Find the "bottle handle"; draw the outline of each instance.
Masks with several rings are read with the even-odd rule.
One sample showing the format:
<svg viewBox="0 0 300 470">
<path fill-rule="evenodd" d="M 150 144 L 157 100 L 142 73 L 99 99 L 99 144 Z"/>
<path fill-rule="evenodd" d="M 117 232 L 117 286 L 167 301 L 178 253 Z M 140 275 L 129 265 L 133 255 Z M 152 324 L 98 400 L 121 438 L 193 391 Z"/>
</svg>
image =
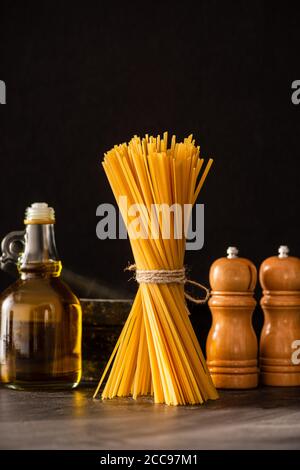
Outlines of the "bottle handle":
<svg viewBox="0 0 300 470">
<path fill-rule="evenodd" d="M 11 274 L 16 275 L 16 268 L 18 260 L 20 253 L 24 250 L 25 242 L 25 230 L 21 231 L 14 231 L 7 234 L 3 239 L 1 243 L 1 250 L 0 265 L 0 269 Z"/>
</svg>

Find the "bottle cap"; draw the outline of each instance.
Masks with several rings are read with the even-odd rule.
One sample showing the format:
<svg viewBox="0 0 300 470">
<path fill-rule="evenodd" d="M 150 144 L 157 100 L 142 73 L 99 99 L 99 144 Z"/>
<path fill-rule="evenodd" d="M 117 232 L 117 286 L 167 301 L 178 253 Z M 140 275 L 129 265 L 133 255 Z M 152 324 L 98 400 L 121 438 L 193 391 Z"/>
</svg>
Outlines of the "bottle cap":
<svg viewBox="0 0 300 470">
<path fill-rule="evenodd" d="M 55 213 L 53 208 L 48 206 L 48 204 L 44 202 L 37 202 L 32 204 L 26 209 L 25 214 L 25 219 L 24 224 L 34 224 L 55 223 Z"/>
</svg>

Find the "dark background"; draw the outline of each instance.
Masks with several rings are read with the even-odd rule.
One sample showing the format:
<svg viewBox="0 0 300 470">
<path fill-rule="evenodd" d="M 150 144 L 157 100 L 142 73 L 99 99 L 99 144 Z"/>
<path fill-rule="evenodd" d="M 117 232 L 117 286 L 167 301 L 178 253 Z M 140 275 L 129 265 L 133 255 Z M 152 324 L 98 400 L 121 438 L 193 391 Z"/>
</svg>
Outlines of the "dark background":
<svg viewBox="0 0 300 470">
<path fill-rule="evenodd" d="M 209 268 L 213 260 L 224 255 L 228 245 L 238 245 L 241 256 L 249 257 L 258 267 L 263 259 L 276 253 L 279 244 L 289 244 L 292 254 L 299 255 L 299 165 L 300 107 L 291 103 L 291 82 L 299 78 L 299 10 L 290 1 L 280 8 L 262 1 L 223 2 L 211 0 L 190 3 L 160 2 L 99 2 L 97 7 L 86 1 L 81 8 L 68 2 L 46 2 L 1 3 L 0 32 L 0 77 L 7 85 L 7 104 L 0 107 L 1 203 L 0 238 L 11 230 L 22 228 L 24 208 L 34 201 L 46 201 L 57 210 L 56 236 L 59 250 L 65 267 L 82 277 L 74 277 L 74 288 L 78 295 L 86 297 L 101 294 L 101 283 L 111 285 L 118 297 L 135 290 L 135 284 L 127 282 L 129 275 L 122 270 L 132 258 L 128 241 L 101 241 L 96 238 L 96 208 L 100 203 L 114 200 L 100 163 L 104 152 L 117 143 L 127 141 L 135 134 L 170 132 L 181 138 L 192 132 L 206 157 L 214 156 L 215 162 L 199 201 L 205 203 L 205 246 L 201 251 L 187 253 L 186 262 L 192 267 L 191 276 L 207 285 Z M 12 281 L 7 274 L 0 273 L 0 285 L 3 289 Z"/>
</svg>

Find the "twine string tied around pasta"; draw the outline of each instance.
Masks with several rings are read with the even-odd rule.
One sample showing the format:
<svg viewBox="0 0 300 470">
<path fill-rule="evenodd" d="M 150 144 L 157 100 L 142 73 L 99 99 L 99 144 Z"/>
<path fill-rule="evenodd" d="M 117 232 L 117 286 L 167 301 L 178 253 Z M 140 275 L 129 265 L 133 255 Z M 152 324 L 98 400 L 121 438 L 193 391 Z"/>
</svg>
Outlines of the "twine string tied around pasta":
<svg viewBox="0 0 300 470">
<path fill-rule="evenodd" d="M 209 297 L 210 293 L 209 289 L 203 285 L 198 282 L 186 278 L 186 271 L 184 267 L 180 269 L 168 270 L 164 269 L 152 270 L 143 270 L 137 269 L 135 264 L 133 264 L 124 269 L 127 271 L 134 271 L 135 273 L 134 279 L 140 284 L 142 283 L 163 284 L 170 284 L 174 283 L 187 285 L 186 284 L 193 285 L 205 291 L 205 298 L 199 298 L 193 297 L 190 293 L 189 295 L 185 290 L 184 294 L 186 298 L 196 304 L 202 304 L 206 303 Z"/>
</svg>

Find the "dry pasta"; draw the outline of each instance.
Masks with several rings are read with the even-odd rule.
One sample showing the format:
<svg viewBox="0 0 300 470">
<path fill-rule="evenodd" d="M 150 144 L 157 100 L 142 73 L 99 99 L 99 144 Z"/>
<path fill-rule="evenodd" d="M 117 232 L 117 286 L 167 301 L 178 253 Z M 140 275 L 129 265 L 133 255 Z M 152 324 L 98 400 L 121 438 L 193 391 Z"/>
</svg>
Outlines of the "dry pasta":
<svg viewBox="0 0 300 470">
<path fill-rule="evenodd" d="M 128 318 L 101 378 L 94 396 L 96 396 L 106 377 L 106 382 L 102 392 L 102 399 L 117 397 L 131 396 L 135 399 L 143 395 L 153 395 L 155 403 L 165 403 L 171 405 L 198 404 L 218 397 L 199 344 L 191 324 L 185 299 L 183 283 L 145 283 L 141 282 Z M 191 136 L 178 143 L 174 135 L 168 147 L 168 134 L 164 133 L 163 138 L 146 135 L 142 140 L 136 136 L 127 144 L 117 145 L 105 154 L 103 166 L 117 202 L 122 195 L 127 197 L 128 205 L 139 204 L 142 208 L 140 215 L 140 225 L 144 229 L 150 225 L 151 208 L 154 204 L 181 205 L 195 203 L 212 163 L 211 158 L 202 172 L 204 160 L 200 156 L 200 150 Z M 128 231 L 137 270 L 155 271 L 166 270 L 181 270 L 184 264 L 185 238 L 176 214 L 171 213 L 170 238 L 163 238 L 163 213 L 157 216 L 158 232 L 156 237 L 136 237 L 131 225 L 134 217 L 121 204 L 120 209 Z"/>
</svg>

